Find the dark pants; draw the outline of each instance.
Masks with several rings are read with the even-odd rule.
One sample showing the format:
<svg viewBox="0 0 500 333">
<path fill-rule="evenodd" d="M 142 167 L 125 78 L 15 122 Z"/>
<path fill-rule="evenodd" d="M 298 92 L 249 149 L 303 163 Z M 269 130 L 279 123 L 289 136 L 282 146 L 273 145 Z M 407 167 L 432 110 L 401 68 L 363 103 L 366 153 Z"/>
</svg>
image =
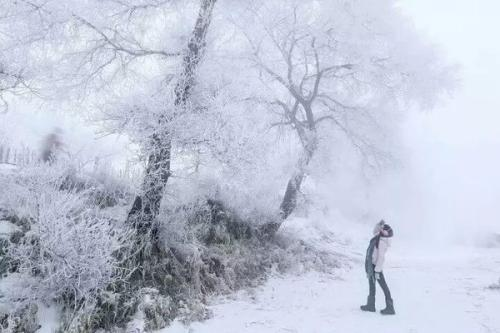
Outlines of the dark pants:
<svg viewBox="0 0 500 333">
<path fill-rule="evenodd" d="M 378 282 L 384 293 L 385 298 L 387 307 L 388 305 L 392 306 L 393 303 L 390 291 L 385 279 L 384 275 L 381 271 L 380 276 L 380 280 L 379 278 Z M 369 289 L 368 304 L 375 304 L 376 285 L 375 280 L 376 280 L 374 275 L 368 279 L 369 281 Z"/>
</svg>

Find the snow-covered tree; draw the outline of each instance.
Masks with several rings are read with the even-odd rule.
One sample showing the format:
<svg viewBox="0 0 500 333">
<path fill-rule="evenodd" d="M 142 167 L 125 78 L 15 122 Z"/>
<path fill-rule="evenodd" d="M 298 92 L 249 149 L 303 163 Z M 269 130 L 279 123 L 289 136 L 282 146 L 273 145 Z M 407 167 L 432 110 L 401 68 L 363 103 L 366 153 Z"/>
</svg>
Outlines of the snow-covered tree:
<svg viewBox="0 0 500 333">
<path fill-rule="evenodd" d="M 161 110 L 156 120 L 158 125 L 151 135 L 151 141 L 148 147 L 150 151 L 141 195 L 137 196 L 128 217 L 128 221 L 134 225 L 141 233 L 150 232 L 155 218 L 158 214 L 165 187 L 170 176 L 172 144 L 172 133 L 168 132 L 169 123 L 182 113 L 188 105 L 192 89 L 195 84 L 196 69 L 203 55 L 206 37 L 211 21 L 213 9 L 217 0 L 202 0 L 200 4 L 200 10 L 184 55 L 181 73 L 178 77 L 173 91 L 174 97 L 172 109 Z"/>
<path fill-rule="evenodd" d="M 432 46 L 421 39 L 410 24 L 397 9 L 394 1 L 381 1 L 373 4 L 361 1 L 315 1 L 287 1 L 257 2 L 247 8 L 242 15 L 245 19 L 233 20 L 249 46 L 243 53 L 255 70 L 255 75 L 245 81 L 260 82 L 260 86 L 250 83 L 251 89 L 246 99 L 261 106 L 276 117 L 271 126 L 285 128 L 295 133 L 303 150 L 290 177 L 280 208 L 282 219 L 286 219 L 296 207 L 297 197 L 311 161 L 321 146 L 326 150 L 331 143 L 326 138 L 330 133 L 337 132 L 343 134 L 369 165 L 379 165 L 388 153 L 381 140 L 391 132 L 391 126 L 401 112 L 415 104 L 424 107 L 431 107 L 438 97 L 450 86 L 449 68 L 444 64 Z"/>
</svg>

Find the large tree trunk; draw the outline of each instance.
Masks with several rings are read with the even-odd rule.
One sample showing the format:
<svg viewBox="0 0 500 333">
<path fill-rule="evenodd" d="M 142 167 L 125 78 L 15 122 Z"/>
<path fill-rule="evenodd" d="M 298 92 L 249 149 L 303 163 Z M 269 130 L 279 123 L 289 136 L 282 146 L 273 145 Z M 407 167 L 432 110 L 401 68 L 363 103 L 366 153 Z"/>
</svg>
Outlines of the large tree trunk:
<svg viewBox="0 0 500 333">
<path fill-rule="evenodd" d="M 304 150 L 298 162 L 296 169 L 294 173 L 288 182 L 284 196 L 280 206 L 280 212 L 281 222 L 288 218 L 297 206 L 297 199 L 301 186 L 306 175 L 306 170 L 317 148 L 317 135 L 315 129 L 307 131 L 298 131 L 303 145 Z"/>
<path fill-rule="evenodd" d="M 280 216 L 283 221 L 288 218 L 295 209 L 297 205 L 297 197 L 301 187 L 303 181 L 305 177 L 305 170 L 297 170 L 293 176 L 290 179 L 287 184 L 286 190 L 282 201 L 280 207 Z"/>
<path fill-rule="evenodd" d="M 166 185 L 171 173 L 172 138 L 165 128 L 168 123 L 166 114 L 159 119 L 159 131 L 152 136 L 150 148 L 151 150 L 149 157 L 142 188 L 142 193 L 136 197 L 127 218 L 127 222 L 131 224 L 139 234 L 145 234 L 150 233 L 153 238 L 156 236 L 156 229 L 154 226 L 154 222 L 159 213 L 160 205 Z M 183 60 L 183 72 L 175 88 L 176 99 L 175 104 L 180 114 L 185 106 L 190 96 L 193 87 L 195 83 L 195 71 L 199 63 L 203 53 L 207 33 L 211 20 L 213 10 L 216 0 L 201 0 L 200 11 Z"/>
</svg>

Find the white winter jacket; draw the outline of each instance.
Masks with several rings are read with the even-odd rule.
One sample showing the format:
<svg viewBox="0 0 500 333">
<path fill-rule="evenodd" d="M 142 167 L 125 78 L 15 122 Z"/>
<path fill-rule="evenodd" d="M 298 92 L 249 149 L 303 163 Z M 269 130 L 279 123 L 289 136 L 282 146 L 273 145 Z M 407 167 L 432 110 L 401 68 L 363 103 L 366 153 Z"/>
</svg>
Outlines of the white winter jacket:
<svg viewBox="0 0 500 333">
<path fill-rule="evenodd" d="M 379 273 L 382 272 L 386 253 L 391 244 L 391 239 L 388 237 L 380 237 L 378 248 L 376 246 L 374 249 L 372 256 L 372 262 L 375 266 L 374 271 Z"/>
</svg>

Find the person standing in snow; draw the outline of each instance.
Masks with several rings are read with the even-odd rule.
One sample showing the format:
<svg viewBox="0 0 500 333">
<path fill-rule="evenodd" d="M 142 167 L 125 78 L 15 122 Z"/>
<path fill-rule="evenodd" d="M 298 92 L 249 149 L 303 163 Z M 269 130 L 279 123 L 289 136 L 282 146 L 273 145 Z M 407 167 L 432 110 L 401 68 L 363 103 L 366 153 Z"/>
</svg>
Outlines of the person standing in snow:
<svg viewBox="0 0 500 333">
<path fill-rule="evenodd" d="M 365 263 L 365 268 L 369 283 L 369 294 L 366 305 L 361 306 L 362 311 L 376 312 L 375 305 L 376 282 L 377 280 L 384 293 L 386 304 L 386 309 L 381 310 L 381 314 L 388 315 L 394 315 L 395 313 L 392 297 L 383 273 L 383 266 L 385 259 L 386 252 L 390 246 L 391 237 L 393 236 L 393 229 L 383 220 L 376 224 L 373 232 L 374 236 L 370 241 L 366 254 Z"/>
</svg>

